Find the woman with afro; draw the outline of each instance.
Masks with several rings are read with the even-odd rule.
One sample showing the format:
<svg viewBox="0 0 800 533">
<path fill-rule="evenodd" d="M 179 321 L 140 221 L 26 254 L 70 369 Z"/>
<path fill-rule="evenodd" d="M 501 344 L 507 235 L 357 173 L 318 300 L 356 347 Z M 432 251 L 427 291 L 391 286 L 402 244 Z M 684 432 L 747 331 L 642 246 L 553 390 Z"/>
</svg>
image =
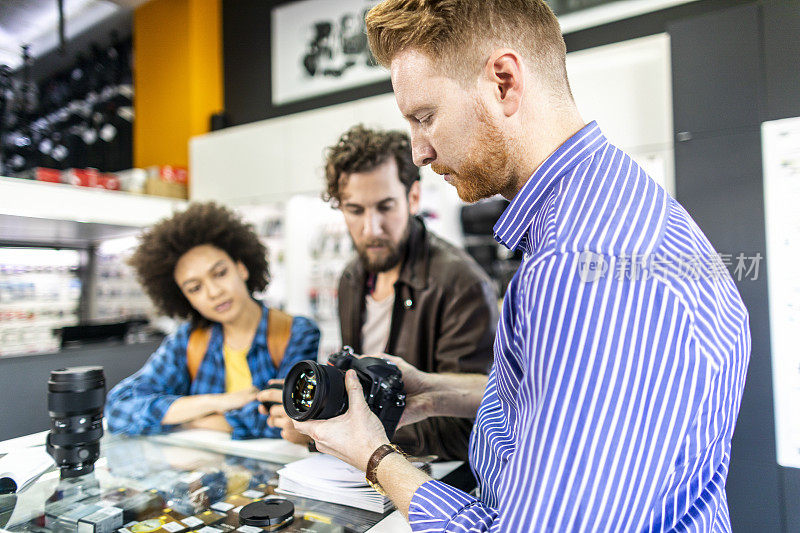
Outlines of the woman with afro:
<svg viewBox="0 0 800 533">
<path fill-rule="evenodd" d="M 269 380 L 283 378 L 295 363 L 304 359 L 316 359 L 320 333 L 315 324 L 306 318 L 289 316 L 263 305 L 252 297 L 254 292 L 264 290 L 268 283 L 268 267 L 265 248 L 251 227 L 228 209 L 213 203 L 196 203 L 186 210 L 160 222 L 142 234 L 140 243 L 129 261 L 145 291 L 162 314 L 187 320 L 176 332 L 168 336 L 138 372 L 119 383 L 108 395 L 105 414 L 110 431 L 135 435 L 161 433 L 177 427 L 196 427 L 230 432 L 233 438 L 279 437 L 279 429 L 266 425 L 267 417 L 259 414 L 256 391 L 267 388 Z"/>
</svg>

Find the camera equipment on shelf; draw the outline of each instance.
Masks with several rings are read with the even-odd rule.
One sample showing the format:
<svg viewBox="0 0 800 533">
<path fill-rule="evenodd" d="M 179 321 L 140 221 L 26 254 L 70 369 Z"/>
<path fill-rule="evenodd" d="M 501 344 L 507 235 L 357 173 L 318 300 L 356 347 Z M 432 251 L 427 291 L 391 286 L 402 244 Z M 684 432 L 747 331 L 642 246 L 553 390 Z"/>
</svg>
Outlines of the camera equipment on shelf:
<svg viewBox="0 0 800 533">
<path fill-rule="evenodd" d="M 388 437 L 392 438 L 405 406 L 405 395 L 401 372 L 395 365 L 383 359 L 374 357 L 355 357 L 351 348 L 347 346 L 340 351 L 329 356 L 328 365 L 322 365 L 310 360 L 300 361 L 290 370 L 284 383 L 283 396 L 283 404 L 286 412 L 292 419 L 300 421 L 316 419 L 328 419 L 342 414 L 348 410 L 348 398 L 344 380 L 345 371 L 353 368 L 363 388 L 367 405 L 378 417 L 382 423 Z"/>
<path fill-rule="evenodd" d="M 48 383 L 48 408 L 51 419 L 51 428 L 47 438 L 46 448 L 61 470 L 61 478 L 77 477 L 94 471 L 94 462 L 99 458 L 100 450 L 99 441 L 103 434 L 102 420 L 106 389 L 103 368 L 98 366 L 86 366 L 60 369 L 52 371 Z"/>
</svg>

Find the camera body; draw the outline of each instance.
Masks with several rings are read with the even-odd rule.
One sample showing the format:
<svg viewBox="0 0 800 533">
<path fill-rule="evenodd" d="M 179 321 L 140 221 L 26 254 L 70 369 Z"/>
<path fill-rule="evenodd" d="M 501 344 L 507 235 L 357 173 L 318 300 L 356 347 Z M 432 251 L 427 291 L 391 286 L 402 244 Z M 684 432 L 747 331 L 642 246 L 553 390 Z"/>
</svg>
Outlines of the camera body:
<svg viewBox="0 0 800 533">
<path fill-rule="evenodd" d="M 342 350 L 329 356 L 329 364 L 344 372 L 350 369 L 355 370 L 365 394 L 365 399 L 370 410 L 378 416 L 385 428 L 388 436 L 392 437 L 405 407 L 406 396 L 401 372 L 397 366 L 382 358 L 370 357 L 356 358 L 350 346 L 345 346 Z"/>
<path fill-rule="evenodd" d="M 284 383 L 283 396 L 284 409 L 291 418 L 300 421 L 315 419 L 329 419 L 343 414 L 348 408 L 348 398 L 344 380 L 345 372 L 351 368 L 355 371 L 363 389 L 366 402 L 371 411 L 376 414 L 383 425 L 387 435 L 391 440 L 404 409 L 406 396 L 401 371 L 393 364 L 383 359 L 374 357 L 356 358 L 351 348 L 346 346 L 340 351 L 329 356 L 328 365 L 320 365 L 313 361 L 300 361 L 290 370 Z"/>
</svg>

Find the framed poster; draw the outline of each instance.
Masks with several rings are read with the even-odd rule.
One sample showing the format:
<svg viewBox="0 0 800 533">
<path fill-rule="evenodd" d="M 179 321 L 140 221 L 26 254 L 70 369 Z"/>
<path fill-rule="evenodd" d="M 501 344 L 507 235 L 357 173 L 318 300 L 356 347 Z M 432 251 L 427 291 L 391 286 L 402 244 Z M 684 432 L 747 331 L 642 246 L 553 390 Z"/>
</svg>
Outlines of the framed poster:
<svg viewBox="0 0 800 533">
<path fill-rule="evenodd" d="M 280 105 L 389 79 L 389 71 L 377 64 L 369 50 L 364 20 L 367 13 L 379 0 L 305 0 L 277 6 L 271 10 L 271 65 L 272 105 Z"/>
<path fill-rule="evenodd" d="M 800 272 L 797 267 L 800 262 L 800 156 L 800 117 L 762 123 L 762 130 L 766 230 L 771 342 L 777 454 L 780 466 L 800 468 L 800 417 L 797 410 L 800 405 L 800 298 Z"/>
</svg>

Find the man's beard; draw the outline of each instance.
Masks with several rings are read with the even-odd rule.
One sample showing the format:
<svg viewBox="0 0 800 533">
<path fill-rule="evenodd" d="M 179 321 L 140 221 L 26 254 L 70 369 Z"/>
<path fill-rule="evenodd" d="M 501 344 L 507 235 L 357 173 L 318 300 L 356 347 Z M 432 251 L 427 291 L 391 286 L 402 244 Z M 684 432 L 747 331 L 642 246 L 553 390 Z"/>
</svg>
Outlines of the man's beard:
<svg viewBox="0 0 800 533">
<path fill-rule="evenodd" d="M 393 268 L 403 260 L 410 232 L 410 226 L 411 222 L 410 219 L 398 244 L 394 245 L 387 239 L 373 239 L 364 243 L 360 246 L 354 243 L 356 249 L 361 263 L 364 269 L 369 273 L 376 274 L 387 271 Z M 376 259 L 370 258 L 367 252 L 367 247 L 371 245 L 382 245 L 388 250 L 388 254 L 384 257 Z"/>
<path fill-rule="evenodd" d="M 435 163 L 431 165 L 432 170 L 438 174 L 449 174 L 460 198 L 464 201 L 470 203 L 512 190 L 514 179 L 509 170 L 508 164 L 510 155 L 506 140 L 496 126 L 491 123 L 488 113 L 481 102 L 476 102 L 476 109 L 477 119 L 480 124 L 477 135 L 468 152 L 467 156 L 458 173 L 448 167 Z"/>
</svg>

